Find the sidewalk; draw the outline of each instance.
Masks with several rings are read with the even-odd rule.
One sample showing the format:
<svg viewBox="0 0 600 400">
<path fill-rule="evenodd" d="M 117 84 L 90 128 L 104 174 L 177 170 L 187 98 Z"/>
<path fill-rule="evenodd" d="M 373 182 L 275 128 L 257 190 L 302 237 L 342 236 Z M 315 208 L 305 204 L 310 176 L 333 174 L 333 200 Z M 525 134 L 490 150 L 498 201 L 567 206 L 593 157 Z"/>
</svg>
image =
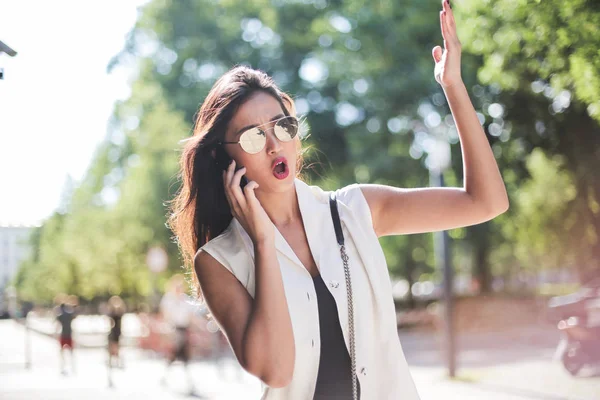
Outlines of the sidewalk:
<svg viewBox="0 0 600 400">
<path fill-rule="evenodd" d="M 400 336 L 411 371 L 418 385 L 421 394 L 424 398 L 427 384 L 434 384 L 451 382 L 452 387 L 463 385 L 480 393 L 482 399 L 496 398 L 503 399 L 562 400 L 600 400 L 600 370 L 589 367 L 579 377 L 571 377 L 559 361 L 553 358 L 559 337 L 558 331 L 539 328 L 516 329 L 500 333 L 480 334 L 465 334 L 457 336 L 457 380 L 448 380 L 441 338 L 427 332 L 401 332 Z"/>
<path fill-rule="evenodd" d="M 65 376 L 60 374 L 60 363 L 58 346 L 55 338 L 29 330 L 29 344 L 31 348 L 31 367 L 26 369 L 26 355 L 25 346 L 27 334 L 23 326 L 10 320 L 0 321 L 0 399 L 7 400 L 96 400 L 105 399 L 128 400 L 140 398 L 147 400 L 178 400 L 186 398 L 201 398 L 207 400 L 260 398 L 260 383 L 240 368 L 235 360 L 228 357 L 217 362 L 203 361 L 191 363 L 190 370 L 196 389 L 195 396 L 190 396 L 182 364 L 176 362 L 169 371 L 166 385 L 161 385 L 161 379 L 165 373 L 166 365 L 164 360 L 156 357 L 151 353 L 134 348 L 121 349 L 126 368 L 109 370 L 106 363 L 107 357 L 105 348 L 76 348 L 74 354 L 76 370 Z"/>
<path fill-rule="evenodd" d="M 536 339 L 537 332 L 523 332 L 520 339 L 517 335 L 499 335 L 489 338 L 465 337 L 466 343 L 461 342 L 458 374 L 460 380 L 448 380 L 435 338 L 417 332 L 402 333 L 401 337 L 413 377 L 422 400 L 600 400 L 600 377 L 571 378 L 559 363 L 551 361 L 553 336 L 542 343 Z M 79 348 L 75 351 L 77 366 L 76 374 L 64 377 L 59 374 L 58 347 L 54 338 L 31 331 L 32 369 L 25 369 L 25 328 L 12 321 L 0 321 L 0 399 L 13 400 L 98 400 L 103 399 L 130 400 L 134 398 L 170 400 L 190 398 L 182 366 L 174 365 L 170 373 L 167 386 L 161 386 L 160 380 L 165 368 L 164 361 L 136 348 L 124 348 L 125 369 L 113 370 L 112 379 L 114 386 L 109 388 L 106 364 L 106 352 L 104 348 Z M 191 373 L 198 392 L 192 398 L 211 400 L 245 399 L 256 400 L 260 398 L 260 382 L 242 370 L 234 359 L 228 358 L 219 363 L 207 360 L 191 363 Z M 533 337 L 535 346 L 526 347 Z M 491 350 L 489 341 L 497 346 Z"/>
</svg>

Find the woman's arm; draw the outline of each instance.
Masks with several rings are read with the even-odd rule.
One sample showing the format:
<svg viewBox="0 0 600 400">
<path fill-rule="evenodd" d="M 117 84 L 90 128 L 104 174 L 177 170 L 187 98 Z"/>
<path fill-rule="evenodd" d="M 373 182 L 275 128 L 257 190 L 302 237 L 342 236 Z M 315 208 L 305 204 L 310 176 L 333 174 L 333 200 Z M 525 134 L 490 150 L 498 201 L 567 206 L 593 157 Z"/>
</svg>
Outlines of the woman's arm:
<svg viewBox="0 0 600 400">
<path fill-rule="evenodd" d="M 236 162 L 232 160 L 227 170 L 223 172 L 223 180 L 226 196 L 233 215 L 252 239 L 255 257 L 255 295 L 253 300 L 235 276 L 209 254 L 201 250 L 195 255 L 194 266 L 204 298 L 210 311 L 224 332 L 240 364 L 249 372 L 271 387 L 283 387 L 288 385 L 292 378 L 295 361 L 295 345 L 292 326 L 285 294 L 279 262 L 276 255 L 275 242 L 275 228 L 253 191 L 259 186 L 256 181 L 249 181 L 242 190 L 239 183 L 246 168 L 235 170 Z"/>
<path fill-rule="evenodd" d="M 360 185 L 361 189 L 370 207 L 375 232 L 380 236 L 438 231 L 477 224 L 491 219 L 507 210 L 509 206 L 506 190 L 494 156 L 467 92 L 460 73 L 461 46 L 456 33 L 456 24 L 448 3 L 443 0 L 443 10 L 440 14 L 440 22 L 445 48 L 443 52 L 439 45 L 432 50 L 435 63 L 435 78 L 442 86 L 457 127 L 463 158 L 464 188 L 433 188 L 403 189 L 382 185 Z"/>
<path fill-rule="evenodd" d="M 274 244 L 262 243 L 255 245 L 255 269 L 256 289 L 255 299 L 251 298 L 247 291 L 233 274 L 206 252 L 199 251 L 195 258 L 195 270 L 208 308 L 228 339 L 230 345 L 242 367 L 271 387 L 283 387 L 288 385 L 292 378 L 295 360 L 295 346 L 293 332 L 279 265 Z"/>
</svg>

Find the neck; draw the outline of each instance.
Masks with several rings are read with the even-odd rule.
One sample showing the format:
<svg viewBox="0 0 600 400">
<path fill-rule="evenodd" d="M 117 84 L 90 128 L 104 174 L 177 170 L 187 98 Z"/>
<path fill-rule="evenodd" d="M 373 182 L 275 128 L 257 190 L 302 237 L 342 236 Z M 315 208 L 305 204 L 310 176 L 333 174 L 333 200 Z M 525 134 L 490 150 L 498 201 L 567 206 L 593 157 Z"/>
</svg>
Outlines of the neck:
<svg viewBox="0 0 600 400">
<path fill-rule="evenodd" d="M 278 228 L 284 228 L 293 225 L 302 220 L 301 214 L 297 197 L 295 183 L 289 189 L 282 192 L 263 192 L 259 190 L 256 191 L 256 196 L 267 214 L 273 223 Z"/>
</svg>

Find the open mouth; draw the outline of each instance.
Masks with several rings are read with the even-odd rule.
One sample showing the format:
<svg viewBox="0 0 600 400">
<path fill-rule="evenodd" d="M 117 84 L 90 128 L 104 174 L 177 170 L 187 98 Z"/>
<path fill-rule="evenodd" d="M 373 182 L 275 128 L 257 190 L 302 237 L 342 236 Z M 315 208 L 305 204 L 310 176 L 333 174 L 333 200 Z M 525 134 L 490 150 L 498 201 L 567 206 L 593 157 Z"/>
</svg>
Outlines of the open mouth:
<svg viewBox="0 0 600 400">
<path fill-rule="evenodd" d="M 273 174 L 276 178 L 281 179 L 282 179 L 286 178 L 289 174 L 289 170 L 286 159 L 282 157 L 279 157 L 274 161 L 272 169 L 273 170 Z"/>
<path fill-rule="evenodd" d="M 283 173 L 285 171 L 286 167 L 285 163 L 283 162 L 281 162 L 277 164 L 274 169 L 275 173 Z"/>
</svg>

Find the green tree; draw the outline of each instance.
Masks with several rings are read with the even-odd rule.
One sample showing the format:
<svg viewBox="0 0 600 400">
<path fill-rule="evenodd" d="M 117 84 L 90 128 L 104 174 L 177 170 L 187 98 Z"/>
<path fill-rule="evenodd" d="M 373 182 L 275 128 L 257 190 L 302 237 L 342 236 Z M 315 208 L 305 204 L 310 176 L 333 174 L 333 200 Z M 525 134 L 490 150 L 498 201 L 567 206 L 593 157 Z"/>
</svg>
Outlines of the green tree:
<svg viewBox="0 0 600 400">
<path fill-rule="evenodd" d="M 138 72 L 130 98 L 116 105 L 112 124 L 85 177 L 68 195 L 64 212 L 51 218 L 39 233 L 37 257 L 31 260 L 29 271 L 20 275 L 24 285 L 36 286 L 29 277 L 47 275 L 59 264 L 69 277 L 46 291 L 76 289 L 88 297 L 119 293 L 140 298 L 150 293 L 151 281 L 144 257 L 149 247 L 159 244 L 167 248 L 170 263 L 168 274 L 179 269 L 181 262 L 165 224 L 166 203 L 179 188 L 176 177 L 179 141 L 189 136 L 196 110 L 217 77 L 235 64 L 244 63 L 265 70 L 293 97 L 310 133 L 305 142 L 314 149 L 309 153 L 306 179 L 329 190 L 356 181 L 388 184 L 403 187 L 428 186 L 429 178 L 425 167 L 429 140 L 433 135 L 444 135 L 452 144 L 452 168 L 445 174 L 449 185 L 461 185 L 462 165 L 456 130 L 440 88 L 433 78 L 432 48 L 441 42 L 438 20 L 439 3 L 412 0 L 400 5 L 392 2 L 259 0 L 245 1 L 152 1 L 144 6 L 122 52 L 115 57 L 108 68 L 134 63 Z M 451 232 L 457 261 L 469 260 L 485 290 L 506 253 L 516 254 L 528 244 L 522 230 L 504 228 L 516 214 L 533 220 L 545 214 L 525 209 L 521 199 L 533 198 L 537 190 L 544 190 L 546 184 L 532 160 L 528 168 L 526 161 L 533 148 L 543 149 L 552 161 L 554 153 L 564 156 L 552 167 L 568 171 L 578 195 L 567 205 L 553 208 L 555 213 L 573 218 L 575 226 L 600 233 L 596 208 L 598 189 L 592 173 L 598 162 L 597 123 L 588 116 L 593 102 L 579 93 L 565 79 L 553 80 L 556 74 L 575 74 L 576 69 L 563 67 L 554 59 L 542 63 L 549 72 L 524 68 L 532 60 L 544 60 L 544 49 L 553 46 L 554 32 L 527 46 L 538 53 L 522 55 L 506 36 L 528 25 L 519 18 L 543 21 L 545 32 L 555 24 L 546 5 L 527 8 L 516 0 L 516 11 L 492 14 L 494 7 L 508 8 L 509 1 L 464 0 L 454 8 L 459 12 L 459 34 L 467 53 L 463 58 L 463 75 L 506 180 L 513 203 L 519 208 L 493 222 Z M 429 234 L 382 239 L 391 272 L 416 281 L 422 274 L 435 277 Z M 578 32 L 566 36 L 574 39 L 572 48 L 590 47 L 592 36 Z M 580 264 L 592 259 L 592 234 L 586 233 Z M 502 69 L 493 70 L 500 53 L 510 51 L 502 57 Z M 535 260 L 513 256 L 513 262 L 531 263 Z M 593 4 L 567 1 L 593 11 Z M 528 183 L 524 192 L 517 191 L 525 179 Z M 585 16 L 586 29 L 594 17 Z M 564 247 L 573 254 L 580 250 Z M 477 69 L 481 82 L 474 80 Z"/>
<path fill-rule="evenodd" d="M 560 167 L 571 175 L 577 195 L 570 199 L 560 197 L 568 204 L 555 210 L 566 224 L 553 226 L 553 234 L 569 244 L 574 237 L 577 242 L 565 249 L 584 280 L 600 270 L 600 183 L 595 175 L 600 168 L 600 64 L 598 27 L 600 22 L 600 5 L 596 2 L 582 0 L 550 1 L 501 0 L 492 2 L 485 0 L 462 0 L 457 8 L 461 17 L 472 22 L 460 28 L 466 50 L 481 56 L 483 65 L 477 74 L 481 82 L 495 88 L 494 99 L 503 106 L 503 121 L 496 129 L 507 129 L 508 123 L 513 139 L 507 154 L 529 154 L 536 148 L 544 150 L 549 157 L 562 156 Z M 548 253 L 552 254 L 551 243 L 542 240 Z"/>
</svg>

